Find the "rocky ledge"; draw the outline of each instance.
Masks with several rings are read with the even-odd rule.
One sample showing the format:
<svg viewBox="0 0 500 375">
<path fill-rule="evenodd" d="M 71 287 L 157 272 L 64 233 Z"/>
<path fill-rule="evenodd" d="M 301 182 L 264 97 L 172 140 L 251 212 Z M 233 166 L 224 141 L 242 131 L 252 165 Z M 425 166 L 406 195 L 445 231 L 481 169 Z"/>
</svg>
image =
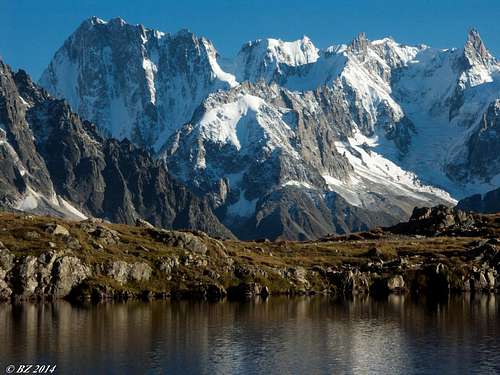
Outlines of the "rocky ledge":
<svg viewBox="0 0 500 375">
<path fill-rule="evenodd" d="M 391 293 L 408 293 L 442 295 L 457 292 L 499 292 L 500 285 L 500 215 L 469 214 L 442 206 L 416 209 L 410 221 L 393 227 L 341 236 L 329 236 L 317 241 L 299 242 L 284 241 L 272 242 L 267 240 L 248 242 L 214 239 L 202 232 L 184 231 L 169 231 L 157 228 L 140 219 L 135 226 L 117 225 L 94 219 L 78 222 L 63 221 L 52 218 L 10 213 L 0 213 L 0 299 L 4 301 L 30 299 L 51 299 L 62 298 L 99 301 L 108 299 L 197 298 L 217 299 L 275 295 L 318 294 L 350 295 L 360 293 L 383 295 Z"/>
</svg>

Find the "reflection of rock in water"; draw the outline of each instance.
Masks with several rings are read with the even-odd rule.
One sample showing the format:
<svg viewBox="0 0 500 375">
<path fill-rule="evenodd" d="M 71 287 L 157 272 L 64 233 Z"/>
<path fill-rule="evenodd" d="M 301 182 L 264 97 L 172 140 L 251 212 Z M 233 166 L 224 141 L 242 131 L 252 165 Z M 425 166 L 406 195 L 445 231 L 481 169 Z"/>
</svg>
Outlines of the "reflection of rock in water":
<svg viewBox="0 0 500 375">
<path fill-rule="evenodd" d="M 454 297 L 439 300 L 422 297 L 415 299 L 407 295 L 391 295 L 378 301 L 366 296 L 356 296 L 349 300 L 322 298 L 296 298 L 272 297 L 266 300 L 258 299 L 243 303 L 230 302 L 216 303 L 186 301 L 89 305 L 77 307 L 65 302 L 37 304 L 0 305 L 0 366 L 6 357 L 10 362 L 41 361 L 57 363 L 60 372 L 103 373 L 143 373 L 146 367 L 168 373 L 300 373 L 340 371 L 345 372 L 407 373 L 413 371 L 467 372 L 471 369 L 494 369 L 500 365 L 500 320 L 498 316 L 499 301 L 493 295 Z"/>
</svg>

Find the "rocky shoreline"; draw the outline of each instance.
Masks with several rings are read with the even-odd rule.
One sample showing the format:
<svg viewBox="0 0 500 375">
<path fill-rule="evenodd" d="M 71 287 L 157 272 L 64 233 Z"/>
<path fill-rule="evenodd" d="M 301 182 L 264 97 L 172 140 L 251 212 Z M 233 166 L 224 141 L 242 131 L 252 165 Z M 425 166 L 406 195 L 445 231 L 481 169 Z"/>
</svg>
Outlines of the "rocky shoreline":
<svg viewBox="0 0 500 375">
<path fill-rule="evenodd" d="M 500 288 L 500 215 L 474 215 L 440 206 L 432 209 L 416 209 L 410 221 L 393 227 L 305 242 L 279 241 L 259 241 L 249 242 L 215 239 L 201 232 L 185 231 L 169 231 L 157 228 L 142 220 L 137 220 L 136 226 L 116 225 L 94 219 L 78 222 L 64 221 L 52 218 L 10 213 L 0 213 L 0 300 L 5 301 L 68 299 L 74 301 L 94 301 L 141 299 L 243 299 L 255 296 L 322 294 L 340 296 L 359 294 L 382 296 L 394 293 L 441 296 L 462 292 L 497 293 Z"/>
</svg>

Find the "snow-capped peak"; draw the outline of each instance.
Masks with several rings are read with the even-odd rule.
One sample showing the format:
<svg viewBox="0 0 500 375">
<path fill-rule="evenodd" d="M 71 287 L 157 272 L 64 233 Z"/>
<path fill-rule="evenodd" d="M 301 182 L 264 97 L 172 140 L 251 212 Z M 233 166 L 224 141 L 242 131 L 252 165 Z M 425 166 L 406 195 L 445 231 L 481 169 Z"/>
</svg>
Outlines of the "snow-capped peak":
<svg viewBox="0 0 500 375">
<path fill-rule="evenodd" d="M 91 16 L 86 22 L 92 25 L 101 24 L 106 24 L 107 22 L 100 18 L 96 16 Z M 85 21 L 84 22 L 85 24 Z"/>
<path fill-rule="evenodd" d="M 160 148 L 172 133 L 189 120 L 200 103 L 212 92 L 233 87 L 238 84 L 233 76 L 223 71 L 217 60 L 217 51 L 210 41 L 187 30 L 182 30 L 174 34 L 167 34 L 138 25 L 127 24 L 121 17 L 105 22 L 93 16 L 82 24 L 56 53 L 51 63 L 40 79 L 40 84 L 55 96 L 67 99 L 74 110 L 84 117 L 96 123 L 105 134 L 120 139 L 127 138 L 140 145 Z"/>
<path fill-rule="evenodd" d="M 295 67 L 316 62 L 319 57 L 319 51 L 308 37 L 304 37 L 295 41 L 289 42 L 278 39 L 260 39 L 246 43 L 239 52 L 235 60 L 236 76 L 239 81 L 244 81 L 246 80 L 255 81 L 257 77 L 269 79 L 278 74 L 278 75 L 287 67 Z"/>
<path fill-rule="evenodd" d="M 267 39 L 267 55 L 275 58 L 277 62 L 292 66 L 297 66 L 315 62 L 319 58 L 318 50 L 307 36 L 303 36 L 301 39 L 290 42 L 283 41 L 279 39 Z"/>
<path fill-rule="evenodd" d="M 461 90 L 494 81 L 493 74 L 498 74 L 500 71 L 500 65 L 495 58 L 491 54 L 486 47 L 480 36 L 479 32 L 475 29 L 471 29 L 468 34 L 466 42 L 463 49 L 462 64 L 462 72 L 459 78 L 458 84 L 459 90 Z"/>
</svg>

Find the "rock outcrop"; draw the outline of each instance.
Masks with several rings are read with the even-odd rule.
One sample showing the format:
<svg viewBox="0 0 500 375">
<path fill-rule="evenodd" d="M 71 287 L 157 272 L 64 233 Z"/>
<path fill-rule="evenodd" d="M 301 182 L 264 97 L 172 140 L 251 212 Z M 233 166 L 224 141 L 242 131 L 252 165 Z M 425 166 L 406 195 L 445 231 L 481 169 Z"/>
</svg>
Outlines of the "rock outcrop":
<svg viewBox="0 0 500 375">
<path fill-rule="evenodd" d="M 434 236 L 454 233 L 452 234 L 472 232 L 477 229 L 474 216 L 460 209 L 439 205 L 440 206 L 430 207 L 415 208 L 409 221 L 405 223 L 401 223 L 388 230 L 398 233 L 412 234 Z"/>
<path fill-rule="evenodd" d="M 476 194 L 465 198 L 459 201 L 456 207 L 464 211 L 482 213 L 496 213 L 500 212 L 500 188 L 498 189 L 492 190 L 484 194 Z"/>
</svg>

